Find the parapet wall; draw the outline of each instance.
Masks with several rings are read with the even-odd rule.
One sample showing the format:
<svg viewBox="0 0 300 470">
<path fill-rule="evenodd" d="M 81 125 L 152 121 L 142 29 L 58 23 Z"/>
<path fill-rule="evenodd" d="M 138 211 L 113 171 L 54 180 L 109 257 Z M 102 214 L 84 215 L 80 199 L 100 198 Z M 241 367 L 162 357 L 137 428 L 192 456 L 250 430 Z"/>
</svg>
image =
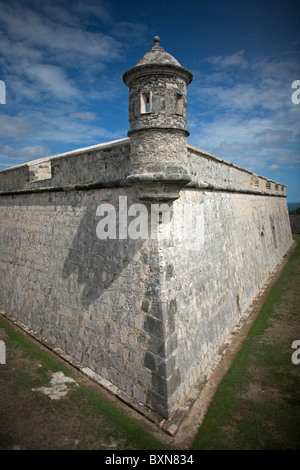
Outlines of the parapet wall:
<svg viewBox="0 0 300 470">
<path fill-rule="evenodd" d="M 260 194 L 278 196 L 286 196 L 286 186 L 251 172 L 238 166 L 190 146 L 188 146 L 188 154 L 192 181 L 189 186 L 205 189 L 221 190 L 253 194 Z"/>
<path fill-rule="evenodd" d="M 127 208 L 140 202 L 134 188 L 125 184 L 130 158 L 130 139 L 122 140 L 41 160 L 0 172 L 0 308 L 14 316 L 135 399 L 168 418 L 180 407 L 196 385 L 232 330 L 290 247 L 292 240 L 285 195 L 285 187 L 188 146 L 188 160 L 192 181 L 180 193 L 180 197 L 173 203 L 170 222 L 161 221 L 156 237 L 140 238 L 120 237 L 101 239 L 97 236 L 98 208 L 100 204 L 110 204 L 115 210 L 119 229 L 121 211 L 120 198 L 126 198 Z M 195 231 L 189 231 L 190 238 L 183 238 L 179 232 L 186 222 L 183 216 L 185 207 L 195 209 L 200 222 Z"/>
<path fill-rule="evenodd" d="M 5 170 L 0 171 L 0 192 L 12 192 L 21 191 L 26 192 L 42 190 L 49 190 L 74 189 L 82 185 L 95 185 L 100 182 L 103 185 L 109 185 L 120 184 L 124 179 L 128 163 L 130 151 L 129 139 L 127 138 L 62 154 L 37 160 Z"/>
<path fill-rule="evenodd" d="M 87 189 L 87 186 L 98 185 L 106 186 L 123 185 L 127 176 L 130 156 L 130 139 L 126 138 L 107 143 L 37 160 L 4 170 L 0 171 L 0 193 L 21 191 L 26 192 L 42 190 L 81 189 Z M 188 187 L 201 189 L 233 191 L 286 197 L 286 186 L 251 172 L 238 166 L 218 158 L 204 151 L 187 146 L 190 173 L 192 180 Z"/>
</svg>

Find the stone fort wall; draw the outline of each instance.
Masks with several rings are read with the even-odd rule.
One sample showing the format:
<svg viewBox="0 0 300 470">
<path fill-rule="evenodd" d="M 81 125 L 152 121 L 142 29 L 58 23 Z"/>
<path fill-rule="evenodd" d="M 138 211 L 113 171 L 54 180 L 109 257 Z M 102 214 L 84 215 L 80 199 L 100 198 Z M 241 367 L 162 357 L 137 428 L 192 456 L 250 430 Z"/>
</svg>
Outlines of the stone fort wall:
<svg viewBox="0 0 300 470">
<path fill-rule="evenodd" d="M 136 400 L 168 418 L 181 406 L 197 384 L 233 329 L 290 247 L 292 240 L 285 194 L 285 187 L 194 148 L 188 146 L 188 165 L 192 180 L 180 193 L 180 197 L 173 202 L 170 221 L 162 219 L 155 236 L 142 239 L 126 237 L 100 240 L 96 232 L 99 219 L 96 208 L 101 204 L 110 204 L 116 209 L 117 229 L 124 206 L 120 207 L 120 200 L 125 201 L 128 207 L 139 202 L 135 187 L 125 184 L 130 158 L 130 139 L 121 140 L 40 160 L 0 172 L 0 308 L 18 319 Z M 196 229 L 187 232 L 187 237 L 181 237 L 184 226 L 197 220 Z M 193 219 L 184 219 L 189 213 Z"/>
</svg>

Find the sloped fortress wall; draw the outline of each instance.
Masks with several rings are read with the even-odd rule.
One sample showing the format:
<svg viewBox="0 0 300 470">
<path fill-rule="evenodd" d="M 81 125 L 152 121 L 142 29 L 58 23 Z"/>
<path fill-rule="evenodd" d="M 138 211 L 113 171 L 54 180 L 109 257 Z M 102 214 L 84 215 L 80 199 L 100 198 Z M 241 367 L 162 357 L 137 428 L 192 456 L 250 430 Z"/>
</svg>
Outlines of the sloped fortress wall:
<svg viewBox="0 0 300 470">
<path fill-rule="evenodd" d="M 175 410 L 182 398 L 190 394 L 195 384 L 205 376 L 207 368 L 222 349 L 226 340 L 243 315 L 249 312 L 249 307 L 291 246 L 292 242 L 286 199 L 283 195 L 286 189 L 282 186 L 227 163 L 190 147 L 188 152 L 192 169 L 199 171 L 208 183 L 203 184 L 203 179 L 191 182 L 190 187 L 182 190 L 179 198 L 173 204 L 175 214 L 179 212 L 182 224 L 174 224 L 176 218 L 171 222 L 172 240 L 168 237 L 162 242 L 161 263 L 164 267 L 164 302 L 173 302 L 174 333 L 176 338 L 177 349 L 173 359 L 175 368 L 178 372 L 177 388 L 170 398 L 169 408 Z M 195 215 L 199 220 L 185 219 L 186 211 Z M 193 230 L 187 230 L 187 238 L 181 235 L 189 222 Z M 205 167 L 209 172 L 209 178 L 205 178 Z M 259 180 L 260 188 L 255 185 Z"/>
<path fill-rule="evenodd" d="M 162 49 L 156 36 L 154 47 L 123 77 L 130 90 L 129 115 L 130 125 L 129 138 L 39 160 L 0 172 L 0 309 L 15 317 L 134 399 L 169 419 L 184 404 L 231 332 L 292 244 L 291 232 L 286 201 L 285 187 L 187 145 L 186 112 L 186 88 L 193 75 Z"/>
<path fill-rule="evenodd" d="M 137 200 L 130 188 L 122 189 L 121 185 L 129 155 L 129 140 L 93 150 L 46 160 L 52 169 L 53 177 L 47 180 L 21 181 L 24 174 L 29 174 L 27 165 L 0 173 L 0 187 L 5 189 L 0 198 L 1 237 L 0 261 L 0 308 L 12 315 L 110 382 L 126 392 L 140 402 L 146 403 L 151 393 L 151 371 L 144 367 L 144 359 L 148 341 L 153 334 L 147 325 L 147 314 L 143 310 L 143 302 L 151 296 L 152 290 L 159 291 L 159 267 L 156 241 L 112 238 L 102 240 L 97 235 L 97 226 L 101 218 L 97 214 L 97 208 L 103 204 L 114 206 L 119 220 L 119 198 L 130 206 Z M 159 294 L 152 302 L 154 311 L 154 303 L 159 304 Z M 96 172 L 102 170 L 101 182 Z M 14 187 L 12 173 L 16 178 Z M 156 342 L 164 342 L 161 337 Z"/>
<path fill-rule="evenodd" d="M 118 226 L 121 211 L 128 211 L 133 204 L 140 203 L 135 189 L 124 184 L 130 149 L 128 138 L 110 145 L 46 160 L 52 169 L 53 178 L 30 181 L 22 178 L 30 173 L 27 165 L 0 172 L 0 241 L 0 308 L 12 315 L 137 400 L 167 417 L 171 416 L 192 390 L 234 327 L 291 245 L 292 241 L 284 187 L 189 147 L 188 152 L 189 162 L 194 172 L 194 180 L 182 190 L 178 199 L 168 204 L 172 216 L 161 223 L 157 235 L 151 238 L 150 228 L 144 239 L 120 238 L 117 230 L 115 239 L 98 239 L 97 227 L 101 219 L 96 210 L 102 204 L 110 204 L 115 208 Z M 98 169 L 102 168 L 101 181 L 94 182 L 96 162 Z M 198 220 L 188 219 L 192 211 Z M 128 217 L 129 222 L 138 219 L 136 212 L 134 217 Z M 12 172 L 16 178 L 13 185 Z"/>
</svg>

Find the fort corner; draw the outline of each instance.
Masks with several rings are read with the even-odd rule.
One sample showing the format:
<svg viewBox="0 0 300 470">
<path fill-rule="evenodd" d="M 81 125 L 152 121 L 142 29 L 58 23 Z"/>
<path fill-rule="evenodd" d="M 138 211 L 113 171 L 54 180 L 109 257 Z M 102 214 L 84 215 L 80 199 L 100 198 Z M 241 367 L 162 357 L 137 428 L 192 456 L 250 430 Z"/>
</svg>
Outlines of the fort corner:
<svg viewBox="0 0 300 470">
<path fill-rule="evenodd" d="M 199 383 L 204 381 L 208 370 L 231 333 L 292 245 L 285 186 L 187 145 L 187 89 L 193 74 L 161 47 L 159 38 L 155 37 L 153 47 L 122 77 L 129 90 L 129 132 L 126 138 L 27 163 L 0 172 L 0 307 L 7 315 L 15 318 L 97 375 L 124 400 L 146 408 L 169 420 L 185 410 Z M 156 237 L 127 237 L 122 228 L 120 237 L 97 237 L 97 227 L 106 213 L 96 210 L 99 206 L 113 209 L 117 233 L 119 220 L 124 220 L 123 207 L 119 202 L 125 200 L 128 208 L 142 203 L 148 208 L 156 204 L 163 215 L 163 204 L 170 209 L 170 219 L 158 218 Z M 186 206 L 196 208 L 202 222 L 189 232 L 189 240 L 178 233 L 188 222 Z M 126 214 L 136 222 L 135 229 L 138 234 L 137 214 Z"/>
</svg>

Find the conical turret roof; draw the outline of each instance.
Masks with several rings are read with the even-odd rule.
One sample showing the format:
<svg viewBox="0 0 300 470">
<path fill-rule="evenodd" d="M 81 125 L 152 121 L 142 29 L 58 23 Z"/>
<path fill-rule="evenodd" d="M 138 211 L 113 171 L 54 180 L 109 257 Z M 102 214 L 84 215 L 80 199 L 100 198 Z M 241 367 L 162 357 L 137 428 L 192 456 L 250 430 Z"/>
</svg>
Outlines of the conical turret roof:
<svg viewBox="0 0 300 470">
<path fill-rule="evenodd" d="M 170 54 L 163 49 L 160 45 L 160 39 L 157 35 L 154 38 L 154 44 L 155 44 L 150 51 L 149 51 L 140 59 L 136 65 L 137 66 L 149 64 L 161 64 L 159 65 L 169 64 L 178 66 L 182 65 Z"/>
<path fill-rule="evenodd" d="M 165 73 L 175 73 L 183 76 L 183 77 L 188 85 L 192 81 L 193 77 L 192 73 L 187 69 L 180 64 L 174 57 L 163 49 L 160 45 L 160 39 L 157 35 L 154 38 L 154 45 L 151 50 L 146 53 L 137 63 L 134 67 L 125 72 L 123 76 L 123 79 L 126 85 L 129 85 L 133 78 L 160 72 Z"/>
</svg>

